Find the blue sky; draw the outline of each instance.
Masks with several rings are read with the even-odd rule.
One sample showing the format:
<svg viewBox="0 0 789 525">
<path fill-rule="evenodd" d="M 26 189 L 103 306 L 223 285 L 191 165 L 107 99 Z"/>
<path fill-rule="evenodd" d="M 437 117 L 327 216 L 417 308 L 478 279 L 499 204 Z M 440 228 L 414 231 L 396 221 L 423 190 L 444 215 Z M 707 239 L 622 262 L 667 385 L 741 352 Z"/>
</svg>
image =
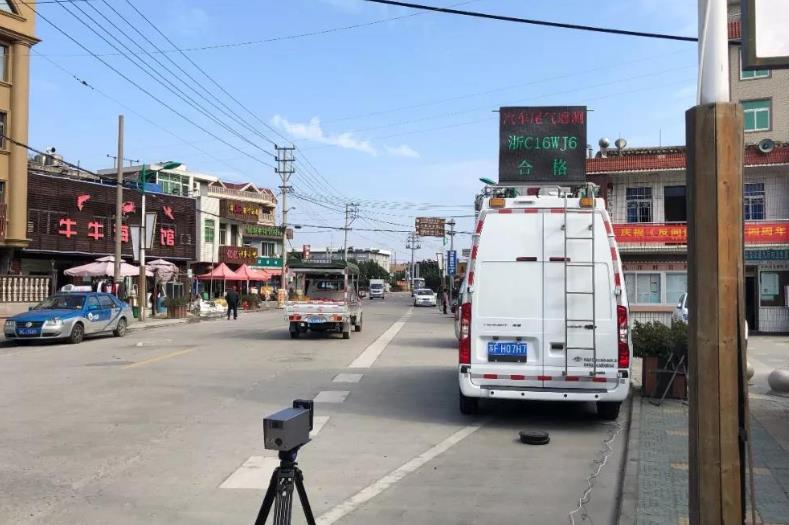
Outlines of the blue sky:
<svg viewBox="0 0 789 525">
<path fill-rule="evenodd" d="M 498 137 L 496 108 L 505 105 L 589 105 L 588 140 L 594 145 L 600 137 L 626 137 L 630 146 L 684 144 L 684 111 L 695 103 L 696 44 L 588 33 L 430 13 L 348 0 L 135 0 L 133 4 L 201 67 L 256 116 L 247 113 L 177 53 L 166 53 L 225 106 L 244 118 L 256 131 L 210 107 L 189 89 L 196 85 L 158 52 L 162 66 L 143 54 L 144 66 L 159 82 L 146 75 L 57 4 L 40 4 L 39 12 L 158 98 L 221 139 L 214 138 L 145 95 L 40 18 L 36 25 L 43 42 L 34 48 L 32 61 L 30 144 L 38 148 L 54 146 L 69 160 L 95 170 L 112 166 L 106 154 L 116 152 L 117 114 L 126 114 L 126 156 L 146 162 L 175 159 L 194 169 L 237 181 L 246 180 L 272 188 L 279 184 L 270 166 L 273 147 L 260 134 L 280 143 L 286 142 L 266 124 L 297 145 L 297 173 L 292 181 L 296 191 L 329 207 L 292 199 L 291 223 L 341 226 L 340 202 L 349 198 L 362 202 L 357 228 L 402 230 L 417 215 L 458 215 L 458 230 L 470 231 L 473 199 L 481 176 L 496 178 Z M 424 0 L 429 4 L 539 19 L 687 35 L 696 33 L 696 5 L 688 0 L 614 0 L 605 3 L 582 0 Z M 173 49 L 123 0 L 94 0 L 69 9 L 95 28 L 88 15 L 123 39 L 96 9 L 151 52 L 153 43 L 165 50 Z M 350 245 L 390 248 L 405 260 L 405 233 L 352 231 Z M 297 233 L 294 245 L 310 244 L 314 249 L 342 244 L 342 232 L 322 233 L 307 226 Z M 188 93 L 238 134 L 232 134 L 166 90 L 165 84 Z M 424 239 L 421 255 L 426 257 L 443 248 L 441 239 Z M 114 8 L 150 39 L 145 43 L 107 4 Z M 438 205 L 424 211 L 413 206 L 413 202 Z M 458 247 L 466 247 L 470 237 L 458 236 Z M 93 86 L 95 91 L 75 81 L 71 73 Z M 295 36 L 329 30 L 321 35 Z"/>
</svg>

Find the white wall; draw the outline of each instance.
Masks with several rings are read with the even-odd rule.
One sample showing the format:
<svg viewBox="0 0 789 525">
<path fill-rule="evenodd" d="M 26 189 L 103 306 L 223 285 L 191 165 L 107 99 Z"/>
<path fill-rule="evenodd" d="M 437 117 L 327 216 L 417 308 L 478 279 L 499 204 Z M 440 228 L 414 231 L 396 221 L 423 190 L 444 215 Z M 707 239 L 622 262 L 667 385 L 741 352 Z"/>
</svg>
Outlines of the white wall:
<svg viewBox="0 0 789 525">
<path fill-rule="evenodd" d="M 220 199 L 214 197 L 202 196 L 198 197 L 198 220 L 199 230 L 197 238 L 198 240 L 198 257 L 201 262 L 218 262 L 219 230 L 220 221 L 219 218 Z M 205 223 L 206 219 L 213 220 L 215 227 L 214 243 L 205 243 Z"/>
</svg>

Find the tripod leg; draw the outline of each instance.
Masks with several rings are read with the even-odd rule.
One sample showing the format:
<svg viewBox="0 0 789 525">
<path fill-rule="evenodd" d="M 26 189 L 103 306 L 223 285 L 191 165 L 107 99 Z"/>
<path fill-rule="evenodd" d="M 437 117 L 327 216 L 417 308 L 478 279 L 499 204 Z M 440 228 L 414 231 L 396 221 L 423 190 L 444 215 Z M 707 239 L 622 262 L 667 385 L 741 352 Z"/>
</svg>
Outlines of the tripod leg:
<svg viewBox="0 0 789 525">
<path fill-rule="evenodd" d="M 276 489 L 276 495 L 274 509 L 274 525 L 290 525 L 291 521 L 292 507 L 292 497 L 295 473 L 292 465 L 287 468 L 280 468 Z"/>
<path fill-rule="evenodd" d="M 303 482 L 303 476 L 300 469 L 296 468 L 296 473 L 295 480 L 296 486 L 308 525 L 315 525 L 315 520 L 308 498 Z"/>
<path fill-rule="evenodd" d="M 273 472 L 271 477 L 269 486 L 265 495 L 257 518 L 254 525 L 264 525 L 267 519 L 276 495 L 278 474 L 279 468 L 276 468 Z"/>
</svg>

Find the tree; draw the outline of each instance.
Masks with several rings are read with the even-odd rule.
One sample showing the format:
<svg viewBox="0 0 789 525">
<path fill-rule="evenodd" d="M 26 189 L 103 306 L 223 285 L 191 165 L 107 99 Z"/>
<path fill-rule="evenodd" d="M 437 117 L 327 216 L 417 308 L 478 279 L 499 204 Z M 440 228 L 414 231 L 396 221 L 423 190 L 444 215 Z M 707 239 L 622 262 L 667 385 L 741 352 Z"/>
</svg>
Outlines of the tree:
<svg viewBox="0 0 789 525">
<path fill-rule="evenodd" d="M 436 260 L 425 260 L 418 263 L 419 265 L 419 277 L 424 278 L 426 287 L 431 289 L 436 292 L 439 292 L 443 286 L 442 279 L 442 273 L 439 268 Z"/>
<path fill-rule="evenodd" d="M 368 261 L 358 262 L 354 260 L 353 262 L 356 263 L 360 271 L 360 285 L 363 287 L 369 287 L 369 279 L 382 279 L 388 282 L 390 277 L 388 272 L 375 261 Z"/>
</svg>

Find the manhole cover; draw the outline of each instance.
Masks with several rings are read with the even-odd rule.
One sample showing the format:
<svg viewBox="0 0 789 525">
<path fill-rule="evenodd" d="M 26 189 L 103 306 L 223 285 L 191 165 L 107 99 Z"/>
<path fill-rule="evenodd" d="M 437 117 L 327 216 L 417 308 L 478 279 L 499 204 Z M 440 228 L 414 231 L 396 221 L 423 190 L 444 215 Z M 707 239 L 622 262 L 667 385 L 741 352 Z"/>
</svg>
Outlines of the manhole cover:
<svg viewBox="0 0 789 525">
<path fill-rule="evenodd" d="M 96 367 L 103 366 L 119 366 L 133 364 L 133 361 L 129 361 L 115 360 L 117 361 L 102 362 L 90 363 L 83 365 L 86 366 Z"/>
</svg>

